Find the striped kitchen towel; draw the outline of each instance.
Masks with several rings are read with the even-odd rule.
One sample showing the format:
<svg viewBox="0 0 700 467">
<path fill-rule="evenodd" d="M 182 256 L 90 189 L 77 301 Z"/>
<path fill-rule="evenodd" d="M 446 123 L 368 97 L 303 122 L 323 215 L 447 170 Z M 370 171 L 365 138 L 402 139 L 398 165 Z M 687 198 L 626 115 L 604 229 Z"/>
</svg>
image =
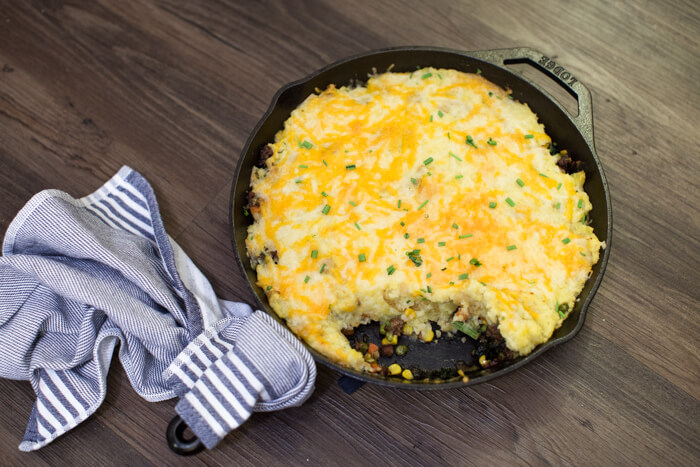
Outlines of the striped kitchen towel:
<svg viewBox="0 0 700 467">
<path fill-rule="evenodd" d="M 212 448 L 230 431 L 245 421 L 253 411 L 272 411 L 302 404 L 308 397 L 312 389 L 307 381 L 315 379 L 315 367 L 312 358 L 295 337 L 267 314 L 257 311 L 243 320 L 235 318 L 222 320 L 189 344 L 163 374 L 180 399 L 176 407 L 177 412 L 207 448 Z"/>
<path fill-rule="evenodd" d="M 135 391 L 150 402 L 181 396 L 180 406 L 192 426 L 211 426 L 218 439 L 250 416 L 250 410 L 238 411 L 239 406 L 256 410 L 275 410 L 303 403 L 312 391 L 316 369 L 307 351 L 289 333 L 268 316 L 251 310 L 247 305 L 218 300 L 206 278 L 165 231 L 152 188 L 141 175 L 125 166 L 97 192 L 78 200 L 61 191 L 47 190 L 35 195 L 17 215 L 6 231 L 0 259 L 0 377 L 30 381 L 37 397 L 20 450 L 29 451 L 44 446 L 92 415 L 105 398 L 107 372 L 116 344 L 120 345 L 119 358 Z M 186 408 L 196 407 L 204 425 Z M 238 423 L 225 423 L 229 413 Z M 225 379 L 210 377 L 224 373 Z M 269 354 L 278 357 L 272 363 Z"/>
</svg>

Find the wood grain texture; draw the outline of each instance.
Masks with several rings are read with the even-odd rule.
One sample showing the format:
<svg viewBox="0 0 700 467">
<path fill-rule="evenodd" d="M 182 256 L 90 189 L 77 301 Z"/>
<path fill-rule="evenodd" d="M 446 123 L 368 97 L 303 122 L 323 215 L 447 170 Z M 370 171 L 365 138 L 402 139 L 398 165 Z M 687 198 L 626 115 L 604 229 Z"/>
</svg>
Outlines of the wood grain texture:
<svg viewBox="0 0 700 467">
<path fill-rule="evenodd" d="M 700 355 L 698 351 L 700 298 L 700 151 L 697 143 L 700 93 L 700 5 L 694 1 L 617 2 L 611 1 L 397 2 L 163 0 L 111 2 L 50 0 L 26 2 L 0 1 L 0 234 L 31 195 L 45 188 L 58 188 L 80 197 L 94 190 L 126 163 L 140 172 L 154 185 L 166 227 L 210 279 L 221 298 L 253 302 L 236 264 L 228 235 L 228 195 L 235 165 L 245 140 L 278 88 L 344 56 L 384 47 L 417 44 L 471 50 L 530 45 L 567 66 L 593 93 L 596 143 L 611 188 L 614 217 L 613 247 L 608 269 L 580 335 L 519 370 L 491 382 L 458 391 L 407 392 L 366 385 L 349 397 L 338 388 L 335 373 L 321 366 L 316 391 L 305 406 L 277 413 L 257 414 L 213 450 L 187 460 L 170 453 L 164 441 L 164 430 L 173 413 L 174 401 L 146 404 L 132 389 L 115 356 L 109 377 L 107 399 L 95 415 L 39 452 L 27 454 L 17 451 L 34 398 L 29 383 L 0 380 L 0 463 L 36 465 L 315 464 L 475 464 L 698 465 L 700 461 Z"/>
</svg>

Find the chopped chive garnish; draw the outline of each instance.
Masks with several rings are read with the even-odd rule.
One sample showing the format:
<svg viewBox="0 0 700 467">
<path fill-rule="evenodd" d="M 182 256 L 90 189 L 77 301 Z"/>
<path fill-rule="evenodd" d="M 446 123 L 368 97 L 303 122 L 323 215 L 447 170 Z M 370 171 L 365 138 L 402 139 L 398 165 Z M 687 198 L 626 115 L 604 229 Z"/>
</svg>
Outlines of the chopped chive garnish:
<svg viewBox="0 0 700 467">
<path fill-rule="evenodd" d="M 557 187 L 557 191 L 558 190 L 561 188 L 562 184 L 561 181 Z"/>
<path fill-rule="evenodd" d="M 424 243 L 425 241 L 425 239 L 423 238 L 418 238 L 417 241 L 417 243 Z"/>
<path fill-rule="evenodd" d="M 345 166 L 345 168 L 348 170 L 353 170 L 357 167 L 356 166 L 355 164 L 350 164 Z"/>
<path fill-rule="evenodd" d="M 405 233 L 404 236 L 405 239 L 408 239 L 410 237 L 409 233 Z"/>
<path fill-rule="evenodd" d="M 349 204 L 353 206 L 357 206 L 357 204 L 353 201 L 349 201 Z"/>
<path fill-rule="evenodd" d="M 482 264 L 477 258 L 473 258 L 470 260 L 470 264 L 471 264 L 478 267 L 479 266 L 483 265 Z"/>
<path fill-rule="evenodd" d="M 479 331 L 475 329 L 471 326 L 466 323 L 460 321 L 452 322 L 452 326 L 456 328 L 459 331 L 465 334 L 471 338 L 475 340 L 479 338 Z"/>
<path fill-rule="evenodd" d="M 327 197 L 329 195 L 323 191 L 321 192 L 323 193 L 321 193 L 323 197 Z"/>
<path fill-rule="evenodd" d="M 505 248 L 509 251 L 513 251 L 511 250 L 517 249 L 517 246 L 515 245 L 510 245 Z"/>
<path fill-rule="evenodd" d="M 449 155 L 454 158 L 458 160 L 458 161 L 462 161 L 463 160 L 454 154 L 455 153 L 449 152 Z"/>
<path fill-rule="evenodd" d="M 344 153 L 349 153 L 349 150 L 344 150 Z"/>
<path fill-rule="evenodd" d="M 441 118 L 445 115 L 444 114 L 441 110 L 437 110 L 439 111 L 437 112 L 439 117 Z"/>
<path fill-rule="evenodd" d="M 410 179 L 413 184 L 418 184 L 418 180 L 414 178 L 412 178 Z"/>
<path fill-rule="evenodd" d="M 449 262 L 455 259 L 454 257 L 449 257 L 451 258 L 447 258 L 446 261 L 447 262 Z"/>
<path fill-rule="evenodd" d="M 304 169 L 308 168 L 308 166 L 306 165 L 299 165 L 299 168 Z"/>
<path fill-rule="evenodd" d="M 450 285 L 454 285 L 455 284 L 452 280 L 449 284 Z"/>
<path fill-rule="evenodd" d="M 418 210 L 421 210 L 429 201 L 430 200 L 425 200 L 418 208 Z"/>
<path fill-rule="evenodd" d="M 586 222 L 587 215 L 585 213 L 582 218 L 582 224 L 585 224 Z"/>
<path fill-rule="evenodd" d="M 400 224 L 401 226 L 405 226 L 405 222 L 401 221 Z"/>
<path fill-rule="evenodd" d="M 392 275 L 396 270 L 395 266 L 393 265 L 392 265 L 388 267 L 387 270 L 388 275 Z"/>
<path fill-rule="evenodd" d="M 430 286 L 428 284 L 427 288 L 427 292 L 429 293 L 432 293 L 432 290 Z"/>
<path fill-rule="evenodd" d="M 322 161 L 324 165 L 324 166 L 328 166 L 327 162 L 324 160 L 322 160 Z"/>
<path fill-rule="evenodd" d="M 426 166 L 433 162 L 435 160 L 431 157 L 430 157 L 426 159 L 425 158 L 424 163 Z"/>
<path fill-rule="evenodd" d="M 569 239 L 568 237 L 564 239 L 563 238 L 562 243 L 566 244 L 570 243 L 571 239 L 570 241 L 570 237 Z"/>
<path fill-rule="evenodd" d="M 475 148 L 477 148 L 472 137 L 473 136 L 467 135 L 466 138 L 466 143 L 474 147 Z"/>
<path fill-rule="evenodd" d="M 430 120 L 428 121 L 432 122 L 433 120 L 433 116 L 431 113 Z"/>
<path fill-rule="evenodd" d="M 325 262 L 320 269 L 319 273 L 323 273 L 323 272 L 325 268 Z"/>
<path fill-rule="evenodd" d="M 414 73 L 415 72 L 411 72 L 409 75 L 409 78 L 413 78 L 412 77 Z"/>
<path fill-rule="evenodd" d="M 313 146 L 313 144 L 306 140 L 304 140 L 301 144 L 301 146 L 307 149 L 311 149 Z"/>
<path fill-rule="evenodd" d="M 268 291 L 272 289 L 272 287 L 271 286 L 267 286 L 266 289 Z"/>
<path fill-rule="evenodd" d="M 527 139 L 531 139 L 534 138 L 534 135 L 530 134 L 527 134 L 523 136 Z"/>
<path fill-rule="evenodd" d="M 545 178 L 549 178 L 548 176 L 542 173 L 539 173 L 539 175 Z"/>
<path fill-rule="evenodd" d="M 556 206 L 556 209 L 560 209 L 560 204 L 562 203 L 558 202 Z"/>
<path fill-rule="evenodd" d="M 584 252 L 581 252 L 579 253 L 583 256 L 587 256 L 586 255 Z"/>
<path fill-rule="evenodd" d="M 488 93 L 489 97 L 492 97 L 493 96 L 493 92 L 489 91 Z"/>
<path fill-rule="evenodd" d="M 430 272 L 426 274 L 426 279 L 427 279 L 431 278 L 432 274 L 432 272 L 431 274 Z"/>
<path fill-rule="evenodd" d="M 489 140 L 487 142 L 488 144 L 493 146 L 497 145 L 497 142 L 490 137 L 489 136 Z"/>
<path fill-rule="evenodd" d="M 359 253 L 358 258 L 359 262 L 364 262 L 366 261 L 366 257 L 364 253 L 360 254 Z"/>
<path fill-rule="evenodd" d="M 524 187 L 525 183 L 519 178 L 517 180 L 516 178 L 516 182 L 520 187 Z"/>
<path fill-rule="evenodd" d="M 401 206 L 401 202 L 403 201 L 399 200 L 398 199 L 397 208 L 399 208 L 400 210 Z"/>
<path fill-rule="evenodd" d="M 581 209 L 583 205 L 583 201 L 581 198 L 578 202 L 578 208 Z"/>
<path fill-rule="evenodd" d="M 468 238 L 474 235 L 472 234 L 463 234 L 465 235 L 460 235 L 459 238 L 460 239 Z"/>
<path fill-rule="evenodd" d="M 303 181 L 302 179 L 298 179 L 294 181 L 296 182 L 294 183 L 299 184 L 303 182 Z"/>
<path fill-rule="evenodd" d="M 446 242 L 442 241 L 444 242 L 438 242 L 438 246 L 445 246 L 446 244 Z"/>
<path fill-rule="evenodd" d="M 357 230 L 361 230 L 361 229 L 358 223 L 356 221 L 354 224 L 357 229 Z"/>
<path fill-rule="evenodd" d="M 509 197 L 507 197 L 506 200 L 507 204 L 508 204 L 512 207 L 516 206 L 515 205 L 515 202 Z"/>
<path fill-rule="evenodd" d="M 468 274 L 466 273 L 464 273 L 458 276 L 459 281 L 460 280 L 464 280 L 468 279 Z"/>
<path fill-rule="evenodd" d="M 429 72 L 424 74 L 421 77 L 421 79 L 426 79 L 431 77 L 432 75 L 433 74 Z"/>
<path fill-rule="evenodd" d="M 496 208 L 497 204 L 496 202 L 489 202 L 489 208 L 493 209 Z"/>
<path fill-rule="evenodd" d="M 453 223 L 452 226 L 454 229 L 459 229 L 459 226 L 455 223 Z"/>
<path fill-rule="evenodd" d="M 447 134 L 448 140 L 451 140 L 450 133 L 449 131 Z"/>
<path fill-rule="evenodd" d="M 412 261 L 414 265 L 418 267 L 422 265 L 423 261 L 420 255 L 420 249 L 414 249 L 414 250 L 406 252 L 406 254 L 411 261 Z"/>
<path fill-rule="evenodd" d="M 329 213 L 330 209 L 330 205 L 325 205 L 322 211 L 323 213 L 323 214 L 327 215 Z"/>
<path fill-rule="evenodd" d="M 310 257 L 316 259 L 318 255 L 318 250 L 312 250 Z"/>
<path fill-rule="evenodd" d="M 310 276 L 307 275 L 304 280 L 304 283 L 308 283 L 309 279 L 310 281 Z"/>
<path fill-rule="evenodd" d="M 460 175 L 456 175 L 455 178 L 455 179 L 459 179 L 463 178 L 463 175 L 459 174 Z"/>
<path fill-rule="evenodd" d="M 479 76 L 480 75 L 482 74 L 482 71 L 479 67 L 476 72 Z"/>
</svg>

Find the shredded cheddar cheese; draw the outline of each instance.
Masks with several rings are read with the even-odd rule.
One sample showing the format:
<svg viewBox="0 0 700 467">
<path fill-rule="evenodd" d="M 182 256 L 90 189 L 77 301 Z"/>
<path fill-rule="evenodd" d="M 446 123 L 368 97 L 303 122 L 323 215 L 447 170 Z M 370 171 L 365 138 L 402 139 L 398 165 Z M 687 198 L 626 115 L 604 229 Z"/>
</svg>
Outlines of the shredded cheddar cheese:
<svg viewBox="0 0 700 467">
<path fill-rule="evenodd" d="M 510 99 L 508 93 L 479 75 L 443 69 L 426 68 L 413 73 L 386 73 L 372 76 L 364 87 L 330 87 L 307 98 L 291 115 L 271 145 L 272 156 L 252 174 L 251 189 L 257 201 L 251 211 L 255 220 L 248 230 L 247 248 L 257 273 L 258 283 L 267 293 L 271 306 L 296 334 L 329 359 L 352 368 L 373 371 L 340 331 L 364 323 L 402 317 L 415 335 L 428 334 L 432 320 L 445 332 L 455 332 L 452 321 L 467 321 L 476 317 L 497 325 L 509 349 L 523 356 L 548 339 L 567 315 L 559 311 L 565 303 L 570 310 L 598 258 L 601 243 L 584 220 L 592 207 L 583 189 L 584 173 L 564 174 L 547 148 L 552 141 L 527 105 Z"/>
</svg>

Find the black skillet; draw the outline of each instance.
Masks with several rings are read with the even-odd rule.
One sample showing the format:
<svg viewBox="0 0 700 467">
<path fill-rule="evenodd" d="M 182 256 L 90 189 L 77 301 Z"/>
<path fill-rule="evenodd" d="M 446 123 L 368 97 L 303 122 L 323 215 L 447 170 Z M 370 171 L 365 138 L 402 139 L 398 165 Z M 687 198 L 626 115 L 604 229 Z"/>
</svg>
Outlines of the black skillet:
<svg viewBox="0 0 700 467">
<path fill-rule="evenodd" d="M 307 77 L 284 86 L 275 95 L 268 110 L 256 126 L 243 149 L 233 181 L 230 202 L 231 238 L 238 263 L 257 299 L 257 306 L 265 310 L 282 323 L 271 308 L 262 289 L 256 285 L 256 275 L 246 254 L 245 239 L 252 218 L 244 215 L 252 169 L 258 161 L 260 148 L 272 141 L 294 109 L 309 95 L 332 84 L 345 85 L 366 81 L 368 74 L 385 71 L 408 72 L 427 66 L 479 73 L 501 87 L 512 90 L 512 97 L 526 104 L 536 113 L 559 149 L 567 149 L 574 159 L 582 162 L 586 175 L 585 189 L 593 205 L 590 222 L 598 238 L 606 243 L 606 247 L 571 312 L 562 325 L 547 342 L 539 346 L 530 354 L 491 369 L 476 369 L 469 372 L 467 381 L 454 375 L 455 364 L 460 361 L 469 366 L 473 364 L 472 357 L 475 341 L 443 338 L 428 344 L 402 337 L 400 343 L 409 346 L 406 356 L 380 360 L 383 365 L 396 361 L 404 368 L 412 368 L 423 377 L 410 381 L 362 373 L 339 366 L 307 346 L 314 359 L 342 374 L 347 392 L 363 382 L 398 388 L 419 389 L 443 389 L 466 386 L 483 382 L 507 373 L 533 360 L 550 348 L 574 337 L 583 325 L 587 309 L 601 282 L 609 258 L 612 229 L 611 201 L 603 169 L 595 151 L 592 114 L 592 100 L 589 91 L 570 72 L 550 58 L 530 48 L 520 48 L 467 52 L 427 47 L 401 47 L 370 52 L 344 59 L 323 68 Z M 539 86 L 507 68 L 511 64 L 528 64 L 552 79 L 578 101 L 578 115 L 573 115 Z M 198 452 L 204 447 L 197 438 L 184 439 L 186 424 L 176 416 L 169 425 L 166 438 L 172 450 L 184 456 Z M 356 331 L 356 337 L 368 336 L 371 342 L 379 342 L 378 326 L 364 326 Z"/>
<path fill-rule="evenodd" d="M 258 301 L 257 305 L 276 318 L 263 290 L 256 285 L 256 275 L 246 254 L 245 237 L 252 218 L 244 215 L 252 168 L 258 162 L 260 148 L 271 142 L 293 110 L 309 95 L 332 84 L 343 85 L 365 81 L 370 74 L 387 70 L 405 72 L 428 66 L 482 74 L 487 79 L 511 91 L 514 99 L 528 104 L 539 117 L 558 148 L 567 150 L 577 160 L 582 161 L 586 175 L 585 189 L 592 203 L 591 224 L 598 238 L 607 245 L 569 316 L 548 342 L 539 346 L 528 356 L 513 360 L 495 369 L 478 369 L 468 373 L 469 381 L 464 381 L 454 374 L 455 364 L 460 360 L 470 367 L 475 341 L 443 338 L 429 344 L 405 338 L 398 342 L 409 346 L 406 356 L 379 361 L 384 364 L 395 361 L 405 368 L 414 368 L 423 378 L 410 381 L 357 372 L 337 365 L 307 346 L 315 360 L 353 379 L 385 386 L 415 389 L 443 389 L 480 383 L 509 372 L 536 358 L 548 349 L 572 338 L 582 328 L 587 308 L 601 282 L 610 251 L 612 227 L 611 204 L 603 169 L 595 152 L 592 117 L 592 101 L 590 93 L 569 71 L 546 56 L 530 48 L 521 48 L 468 52 L 425 47 L 403 47 L 370 52 L 336 62 L 303 79 L 286 85 L 273 97 L 271 105 L 250 136 L 244 148 L 235 174 L 230 201 L 232 240 L 238 263 Z M 578 115 L 574 116 L 536 84 L 507 69 L 508 64 L 528 63 L 552 78 L 578 101 Z M 379 343 L 378 326 L 361 328 L 355 337 L 369 336 L 369 341 Z"/>
</svg>

